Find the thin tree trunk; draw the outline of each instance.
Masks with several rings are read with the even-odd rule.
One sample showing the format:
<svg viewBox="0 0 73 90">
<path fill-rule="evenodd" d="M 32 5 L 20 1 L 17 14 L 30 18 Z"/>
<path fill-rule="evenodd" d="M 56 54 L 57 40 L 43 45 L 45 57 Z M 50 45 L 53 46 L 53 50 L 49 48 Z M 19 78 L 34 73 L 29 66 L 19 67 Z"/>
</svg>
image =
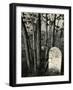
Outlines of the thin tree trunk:
<svg viewBox="0 0 73 90">
<path fill-rule="evenodd" d="M 37 28 L 37 67 L 38 69 L 40 64 L 41 58 L 41 16 L 42 15 L 38 14 L 38 21 L 37 25 L 38 23 Z"/>
<path fill-rule="evenodd" d="M 22 21 L 22 33 L 24 41 L 25 47 L 26 56 L 27 60 L 26 60 L 29 71 L 30 69 L 30 56 L 28 44 L 28 40 L 27 40 L 28 38 L 27 31 L 25 26 Z"/>
<path fill-rule="evenodd" d="M 48 26 L 47 22 L 48 24 L 47 15 L 46 13 L 46 33 L 45 37 L 46 45 L 47 47 L 48 41 L 47 43 L 48 39 Z"/>
<path fill-rule="evenodd" d="M 53 29 L 53 40 L 52 45 L 54 48 L 55 42 L 55 27 L 56 17 L 56 13 L 54 17 Z"/>
<path fill-rule="evenodd" d="M 36 60 L 37 60 L 36 57 L 36 34 L 37 36 L 36 29 L 36 24 L 33 24 L 33 49 L 34 61 L 34 73 L 36 73 L 36 63 L 37 65 Z"/>
<path fill-rule="evenodd" d="M 45 40 L 46 44 L 44 45 L 46 45 L 45 52 L 45 62 L 44 60 L 45 64 L 45 73 L 47 70 L 48 60 L 47 62 L 48 58 L 47 56 L 48 52 L 48 24 L 47 13 L 46 15 L 46 27 Z"/>
</svg>

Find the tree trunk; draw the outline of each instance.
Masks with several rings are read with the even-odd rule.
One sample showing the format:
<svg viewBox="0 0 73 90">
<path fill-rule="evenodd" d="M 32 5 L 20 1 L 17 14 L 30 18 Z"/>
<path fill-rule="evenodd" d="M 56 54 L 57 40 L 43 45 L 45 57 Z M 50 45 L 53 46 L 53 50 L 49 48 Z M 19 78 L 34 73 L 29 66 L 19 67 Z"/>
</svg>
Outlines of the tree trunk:
<svg viewBox="0 0 73 90">
<path fill-rule="evenodd" d="M 26 59 L 28 68 L 30 71 L 30 63 L 29 52 L 28 43 L 26 33 L 26 29 L 25 25 L 22 24 L 22 33 L 24 41 L 25 47 L 26 56 L 27 60 Z"/>
<path fill-rule="evenodd" d="M 37 28 L 37 68 L 39 69 L 41 58 L 41 16 L 42 15 L 38 14 L 38 21 L 37 25 L 38 23 Z"/>
<path fill-rule="evenodd" d="M 55 40 L 55 25 L 56 17 L 56 13 L 54 17 L 53 28 L 53 38 L 52 45 L 54 48 Z"/>
<path fill-rule="evenodd" d="M 36 66 L 37 62 L 35 61 L 37 61 L 36 56 L 36 40 L 37 42 L 36 37 L 37 33 L 36 32 L 36 24 L 33 24 L 33 49 L 34 61 L 34 73 L 36 73 Z"/>
</svg>

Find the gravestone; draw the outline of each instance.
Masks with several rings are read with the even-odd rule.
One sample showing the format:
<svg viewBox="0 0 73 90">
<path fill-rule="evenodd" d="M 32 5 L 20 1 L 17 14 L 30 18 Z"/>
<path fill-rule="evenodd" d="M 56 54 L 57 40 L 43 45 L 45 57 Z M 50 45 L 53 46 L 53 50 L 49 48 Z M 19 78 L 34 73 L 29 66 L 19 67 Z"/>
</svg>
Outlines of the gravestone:
<svg viewBox="0 0 73 90">
<path fill-rule="evenodd" d="M 61 74 L 61 66 L 62 58 L 62 54 L 59 48 L 55 47 L 52 47 L 49 52 L 48 67 L 50 76 L 51 75 L 54 75 Z"/>
</svg>

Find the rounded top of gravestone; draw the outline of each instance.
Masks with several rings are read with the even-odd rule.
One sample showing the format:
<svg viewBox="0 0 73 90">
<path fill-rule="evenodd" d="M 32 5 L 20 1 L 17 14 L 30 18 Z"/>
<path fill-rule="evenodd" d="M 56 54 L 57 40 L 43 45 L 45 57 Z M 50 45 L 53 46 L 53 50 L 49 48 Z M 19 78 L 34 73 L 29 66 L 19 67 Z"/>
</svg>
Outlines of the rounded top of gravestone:
<svg viewBox="0 0 73 90">
<path fill-rule="evenodd" d="M 52 57 L 59 58 L 63 55 L 62 54 L 60 49 L 56 47 L 52 47 L 49 52 L 49 58 Z"/>
</svg>

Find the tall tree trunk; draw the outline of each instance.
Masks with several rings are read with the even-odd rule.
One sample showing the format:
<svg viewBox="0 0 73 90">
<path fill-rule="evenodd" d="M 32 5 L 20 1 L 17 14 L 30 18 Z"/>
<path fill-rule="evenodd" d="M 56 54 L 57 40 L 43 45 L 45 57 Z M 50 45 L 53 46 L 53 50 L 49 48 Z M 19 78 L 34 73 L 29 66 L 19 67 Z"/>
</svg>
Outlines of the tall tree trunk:
<svg viewBox="0 0 73 90">
<path fill-rule="evenodd" d="M 53 28 L 53 40 L 52 45 L 54 48 L 55 42 L 55 27 L 56 17 L 56 13 L 54 17 Z"/>
<path fill-rule="evenodd" d="M 48 24 L 47 13 L 46 15 L 46 31 L 45 35 L 46 33 L 45 37 L 46 45 L 47 47 L 48 41 L 47 43 L 48 39 Z"/>
<path fill-rule="evenodd" d="M 36 24 L 33 23 L 33 49 L 34 61 L 34 73 L 36 73 L 36 66 L 37 62 L 36 55 L 36 40 L 37 42 L 36 37 L 37 33 L 36 32 Z"/>
<path fill-rule="evenodd" d="M 25 25 L 24 25 L 22 21 L 22 33 L 24 41 L 25 47 L 26 56 L 27 60 L 26 59 L 28 68 L 30 71 L 30 57 L 29 59 L 30 55 L 29 57 L 29 51 L 27 38 L 27 34 Z"/>
<path fill-rule="evenodd" d="M 38 23 L 37 28 L 37 68 L 39 68 L 41 59 L 41 16 L 42 15 L 38 14 L 38 20 L 37 25 Z"/>
<path fill-rule="evenodd" d="M 46 13 L 46 29 L 45 33 L 46 31 L 45 36 L 45 40 L 46 44 L 44 45 L 46 45 L 45 52 L 45 62 L 44 60 L 45 64 L 45 71 L 46 73 L 48 66 L 47 68 L 48 64 L 48 60 L 47 62 L 48 58 L 48 44 L 49 46 L 48 42 L 49 38 L 48 40 L 48 32 L 49 34 L 48 29 L 48 18 Z"/>
</svg>

